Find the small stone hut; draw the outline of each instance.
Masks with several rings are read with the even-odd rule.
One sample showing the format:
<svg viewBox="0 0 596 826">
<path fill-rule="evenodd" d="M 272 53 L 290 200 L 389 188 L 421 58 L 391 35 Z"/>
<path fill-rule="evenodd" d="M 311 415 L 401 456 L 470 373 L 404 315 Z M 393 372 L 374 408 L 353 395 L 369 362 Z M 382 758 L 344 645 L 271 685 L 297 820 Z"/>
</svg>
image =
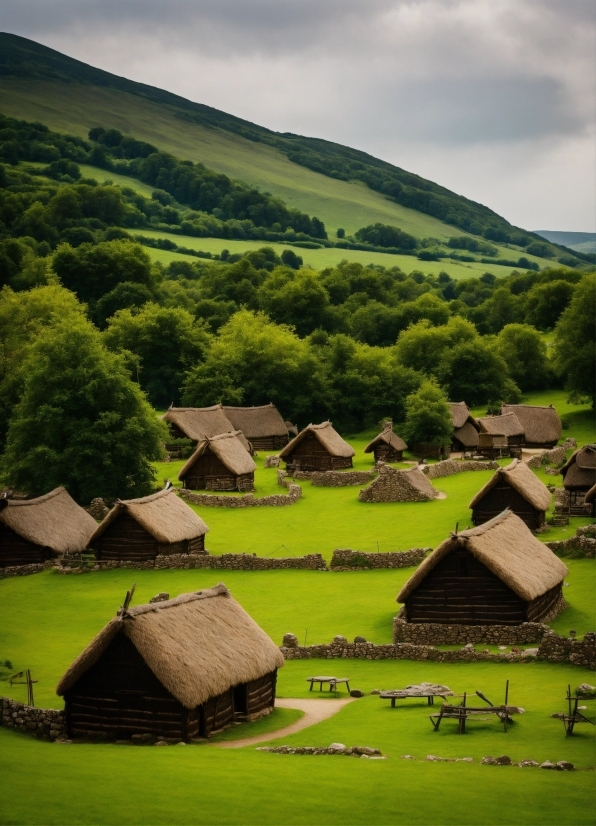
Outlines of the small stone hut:
<svg viewBox="0 0 596 826">
<path fill-rule="evenodd" d="M 498 416 L 491 416 L 480 418 L 477 421 L 481 434 L 486 433 L 492 436 L 501 436 L 507 438 L 507 446 L 521 446 L 524 438 L 524 429 L 515 413 L 509 413 Z"/>
<path fill-rule="evenodd" d="M 547 511 L 551 502 L 551 493 L 532 471 L 525 462 L 515 459 L 508 466 L 499 468 L 472 500 L 469 506 L 472 511 L 472 520 L 474 525 L 480 525 L 491 520 L 507 508 L 521 518 L 531 531 L 539 531 L 545 524 Z"/>
<path fill-rule="evenodd" d="M 288 428 L 277 408 L 270 402 L 266 405 L 254 407 L 243 407 L 223 406 L 223 412 L 235 430 L 241 431 L 252 446 L 253 450 L 274 451 L 286 446 L 289 439 Z"/>
<path fill-rule="evenodd" d="M 242 442 L 240 430 L 218 435 L 201 441 L 196 450 L 181 469 L 178 478 L 183 483 L 183 487 L 196 490 L 203 489 L 221 491 L 250 491 L 254 489 L 254 474 L 256 464 Z"/>
<path fill-rule="evenodd" d="M 439 494 L 425 474 L 416 466 L 406 470 L 397 469 L 386 465 L 382 465 L 377 478 L 359 492 L 358 500 L 362 502 L 420 502 L 427 501 L 437 498 Z"/>
<path fill-rule="evenodd" d="M 309 471 L 319 471 L 336 470 L 353 467 L 352 459 L 355 454 L 354 450 L 335 430 L 329 420 L 320 424 L 310 424 L 305 428 L 284 447 L 278 456 L 285 461 L 289 473 L 296 470 Z"/>
<path fill-rule="evenodd" d="M 449 402 L 453 422 L 452 451 L 466 451 L 475 450 L 478 446 L 478 436 L 479 426 L 464 401 L 457 403 L 453 402 Z"/>
<path fill-rule="evenodd" d="M 77 738 L 128 739 L 135 734 L 189 742 L 198 737 L 207 737 L 236 721 L 253 720 L 274 709 L 277 669 L 283 666 L 284 660 L 278 647 L 233 598 L 222 583 L 213 588 L 182 595 L 173 599 L 121 610 L 99 633 L 68 669 L 57 687 L 57 694 L 64 697 L 68 736 Z"/>
<path fill-rule="evenodd" d="M 384 430 L 373 439 L 364 449 L 364 453 L 373 453 L 375 462 L 401 462 L 403 458 L 403 451 L 407 449 L 407 445 L 404 440 L 395 433 L 392 425 L 388 425 Z"/>
<path fill-rule="evenodd" d="M 94 532 L 89 541 L 89 545 L 95 552 L 97 559 L 103 561 L 123 561 L 142 562 L 154 560 L 156 556 L 183 553 L 205 553 L 204 538 L 209 529 L 193 509 L 178 497 L 172 487 L 142 498 L 127 500 L 118 500 Z"/>
<path fill-rule="evenodd" d="M 549 621 L 563 606 L 562 583 L 569 570 L 554 553 L 534 536 L 522 520 L 508 510 L 480 526 L 452 534 L 425 559 L 398 594 L 397 601 L 405 604 L 405 622 L 451 625 L 517 625 L 522 623 Z"/>
<path fill-rule="evenodd" d="M 523 446 L 530 448 L 551 448 L 556 445 L 562 434 L 562 423 L 560 418 L 553 406 L 515 405 L 502 405 L 501 415 L 515 414 L 524 431 Z"/>
<path fill-rule="evenodd" d="M 85 550 L 93 533 L 97 527 L 95 520 L 73 500 L 64 487 L 59 487 L 44 495 L 36 498 L 19 500 L 4 498 L 0 498 L 0 567 L 16 566 L 40 563 L 67 553 L 77 553 Z"/>
<path fill-rule="evenodd" d="M 596 444 L 588 444 L 574 452 L 560 470 L 563 477 L 563 485 L 569 496 L 569 502 L 571 513 L 582 514 L 587 512 L 585 497 L 588 492 L 596 483 Z"/>
</svg>

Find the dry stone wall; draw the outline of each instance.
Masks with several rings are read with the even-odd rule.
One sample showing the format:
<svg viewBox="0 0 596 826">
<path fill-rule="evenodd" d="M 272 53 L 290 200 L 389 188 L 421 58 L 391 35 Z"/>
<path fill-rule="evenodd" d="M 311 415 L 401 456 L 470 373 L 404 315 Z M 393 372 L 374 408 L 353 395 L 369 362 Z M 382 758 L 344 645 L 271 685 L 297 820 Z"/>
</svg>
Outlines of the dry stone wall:
<svg viewBox="0 0 596 826">
<path fill-rule="evenodd" d="M 336 571 L 353 571 L 371 569 L 392 569 L 417 566 L 432 549 L 428 548 L 417 548 L 401 552 L 375 552 L 371 553 L 345 549 L 336 549 L 333 553 L 330 568 Z"/>
<path fill-rule="evenodd" d="M 367 484 L 377 476 L 374 471 L 328 471 L 324 472 L 313 472 L 311 475 L 312 486 L 331 487 L 357 486 L 358 485 Z"/>
<path fill-rule="evenodd" d="M 50 568 L 54 567 L 55 563 L 53 559 L 42 563 L 32 564 L 17 566 L 0 567 L 0 579 L 18 576 L 23 576 L 40 573 Z"/>
<path fill-rule="evenodd" d="M 547 660 L 551 662 L 568 662 L 580 666 L 596 669 L 596 633 L 590 632 L 585 634 L 583 640 L 574 639 L 562 637 L 549 629 L 542 638 L 538 653 L 538 658 Z"/>
<path fill-rule="evenodd" d="M 448 459 L 431 465 L 425 465 L 421 466 L 421 470 L 430 479 L 439 478 L 449 476 L 463 472 L 472 471 L 497 470 L 500 467 L 496 461 L 483 461 L 475 460 L 457 461 Z"/>
<path fill-rule="evenodd" d="M 562 465 L 565 461 L 566 455 L 566 450 L 564 446 L 559 446 L 552 449 L 541 452 L 530 457 L 526 462 L 529 468 L 538 468 L 546 464 Z"/>
<path fill-rule="evenodd" d="M 287 506 L 295 504 L 302 496 L 302 490 L 299 485 L 289 484 L 288 494 L 275 494 L 263 497 L 256 497 L 251 492 L 240 496 L 231 496 L 204 494 L 197 493 L 184 489 L 178 491 L 181 498 L 193 504 L 210 507 L 241 508 L 267 506 Z"/>
<path fill-rule="evenodd" d="M 580 558 L 596 558 L 596 525 L 590 525 L 578 528 L 575 535 L 565 540 L 547 543 L 545 543 L 558 557 Z"/>
<path fill-rule="evenodd" d="M 215 556 L 207 554 L 182 554 L 160 555 L 153 560 L 142 562 L 134 562 L 126 560 L 118 561 L 98 561 L 94 566 L 83 569 L 84 572 L 123 568 L 139 570 L 166 569 L 217 569 L 254 571 L 261 570 L 294 569 L 321 570 L 327 570 L 326 562 L 321 554 L 312 554 L 299 557 L 279 558 L 259 557 L 255 554 L 226 554 Z M 63 568 L 57 568 L 58 573 L 71 574 L 82 573 L 81 569 Z"/>
<path fill-rule="evenodd" d="M 415 471 L 404 471 L 393 468 L 388 465 L 381 465 L 379 472 L 379 476 L 367 487 L 361 490 L 358 497 L 359 501 L 375 503 L 402 502 L 423 502 L 437 497 L 438 493 L 432 486 L 430 482 L 421 477 L 428 487 L 428 492 L 424 492 L 416 488 L 409 479 L 407 475 Z"/>
<path fill-rule="evenodd" d="M 425 645 L 464 644 L 471 643 L 515 645 L 540 642 L 545 633 L 549 630 L 548 626 L 542 623 L 524 623 L 514 626 L 490 625 L 455 625 L 420 623 L 410 623 L 398 616 L 394 618 L 393 629 L 393 643 L 411 643 Z"/>
<path fill-rule="evenodd" d="M 3 726 L 44 739 L 54 740 L 66 737 L 66 727 L 64 711 L 52 709 L 35 708 L 5 697 L 0 697 L 0 721 Z"/>
</svg>

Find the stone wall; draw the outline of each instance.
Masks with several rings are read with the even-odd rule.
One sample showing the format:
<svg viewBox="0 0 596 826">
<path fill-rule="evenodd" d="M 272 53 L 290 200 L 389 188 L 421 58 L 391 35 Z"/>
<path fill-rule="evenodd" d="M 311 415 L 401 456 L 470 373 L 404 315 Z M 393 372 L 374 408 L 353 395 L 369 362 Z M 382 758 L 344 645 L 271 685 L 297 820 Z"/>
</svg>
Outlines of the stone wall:
<svg viewBox="0 0 596 826">
<path fill-rule="evenodd" d="M 473 460 L 459 461 L 448 459 L 434 464 L 421 466 L 421 470 L 430 479 L 438 478 L 452 475 L 463 472 L 472 471 L 496 470 L 500 467 L 496 461 L 485 461 Z"/>
<path fill-rule="evenodd" d="M 564 446 L 559 446 L 534 455 L 529 458 L 526 463 L 531 468 L 537 468 L 547 464 L 561 465 L 565 462 L 566 456 L 566 450 Z"/>
<path fill-rule="evenodd" d="M 35 708 L 5 697 L 0 697 L 0 724 L 7 728 L 30 734 L 40 738 L 54 740 L 66 737 L 66 728 L 64 711 L 52 709 Z"/>
<path fill-rule="evenodd" d="M 589 525 L 578 528 L 575 535 L 565 540 L 545 543 L 558 557 L 580 558 L 595 558 L 596 554 L 596 525 Z"/>
<path fill-rule="evenodd" d="M 425 645 L 440 645 L 473 643 L 514 645 L 540 642 L 545 633 L 549 630 L 547 625 L 540 623 L 524 623 L 514 626 L 492 625 L 453 625 L 422 623 L 408 623 L 398 615 L 394 618 L 393 627 L 393 643 L 411 643 Z"/>
<path fill-rule="evenodd" d="M 338 549 L 334 550 L 330 565 L 331 570 L 342 571 L 353 571 L 371 569 L 391 569 L 417 566 L 432 549 L 428 548 L 416 548 L 407 551 L 391 552 L 380 552 L 372 553 L 357 551 L 349 549 Z"/>
<path fill-rule="evenodd" d="M 0 567 L 0 579 L 18 576 L 24 576 L 39 573 L 55 566 L 55 560 L 49 560 L 43 563 L 29 564 L 28 565 L 14 566 Z"/>
<path fill-rule="evenodd" d="M 295 504 L 302 496 L 302 488 L 298 485 L 290 484 L 288 494 L 275 494 L 263 497 L 256 497 L 251 492 L 240 496 L 227 496 L 196 493 L 185 489 L 178 490 L 180 497 L 193 504 L 210 507 L 240 508 L 266 506 L 287 506 Z"/>
<path fill-rule="evenodd" d="M 431 483 L 422 476 L 422 480 L 428 487 L 428 493 L 423 492 L 415 487 L 408 478 L 408 474 L 413 473 L 414 469 L 406 471 L 393 468 L 388 465 L 381 465 L 379 471 L 379 476 L 371 482 L 369 486 L 361 490 L 358 497 L 359 501 L 380 503 L 395 502 L 421 502 L 428 501 L 438 496 L 438 492 L 432 487 Z"/>
<path fill-rule="evenodd" d="M 367 484 L 376 477 L 375 471 L 328 471 L 324 472 L 313 472 L 311 475 L 312 486 L 333 487 L 353 486 Z"/>
<path fill-rule="evenodd" d="M 580 666 L 596 669 L 596 633 L 592 632 L 586 633 L 583 640 L 574 639 L 562 637 L 549 629 L 543 637 L 538 652 L 538 658 L 554 662 L 568 662 Z"/>
<path fill-rule="evenodd" d="M 279 558 L 259 557 L 255 554 L 225 554 L 218 556 L 213 556 L 209 554 L 173 554 L 169 555 L 158 555 L 155 560 L 150 560 L 145 562 L 119 561 L 98 561 L 93 567 L 84 569 L 85 572 L 123 568 L 139 570 L 164 569 L 219 569 L 252 571 L 257 570 L 292 569 L 321 570 L 328 570 L 324 558 L 319 554 L 312 554 L 299 557 Z M 81 569 L 57 568 L 58 572 L 64 574 L 75 573 L 82 573 Z"/>
</svg>

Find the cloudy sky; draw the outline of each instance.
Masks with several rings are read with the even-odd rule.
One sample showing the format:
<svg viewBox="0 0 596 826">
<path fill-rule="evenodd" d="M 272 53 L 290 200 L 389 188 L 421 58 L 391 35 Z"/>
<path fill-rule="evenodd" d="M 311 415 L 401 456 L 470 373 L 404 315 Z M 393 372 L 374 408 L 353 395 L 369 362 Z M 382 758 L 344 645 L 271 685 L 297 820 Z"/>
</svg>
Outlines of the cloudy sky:
<svg viewBox="0 0 596 826">
<path fill-rule="evenodd" d="M 525 228 L 596 232 L 595 11 L 593 0 L 165 0 L 1 0 L 0 29 L 25 36 L 111 72 L 154 85 L 232 113 L 273 129 L 320 137 L 351 145 L 429 178 L 496 210 L 510 221 Z"/>
</svg>

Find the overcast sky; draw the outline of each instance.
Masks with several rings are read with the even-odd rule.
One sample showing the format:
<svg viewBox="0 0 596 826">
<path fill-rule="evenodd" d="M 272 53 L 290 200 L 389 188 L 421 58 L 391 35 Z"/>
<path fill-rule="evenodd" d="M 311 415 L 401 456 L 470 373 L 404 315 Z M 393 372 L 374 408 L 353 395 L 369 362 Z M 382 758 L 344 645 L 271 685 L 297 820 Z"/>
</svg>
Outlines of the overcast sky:
<svg viewBox="0 0 596 826">
<path fill-rule="evenodd" d="M 513 223 L 526 228 L 596 232 L 595 3 L 589 0 L 165 0 L 0 0 L 0 28 L 38 41 L 105 70 L 175 92 L 276 130 L 326 138 L 358 148 L 417 173 L 491 207 Z"/>
</svg>

